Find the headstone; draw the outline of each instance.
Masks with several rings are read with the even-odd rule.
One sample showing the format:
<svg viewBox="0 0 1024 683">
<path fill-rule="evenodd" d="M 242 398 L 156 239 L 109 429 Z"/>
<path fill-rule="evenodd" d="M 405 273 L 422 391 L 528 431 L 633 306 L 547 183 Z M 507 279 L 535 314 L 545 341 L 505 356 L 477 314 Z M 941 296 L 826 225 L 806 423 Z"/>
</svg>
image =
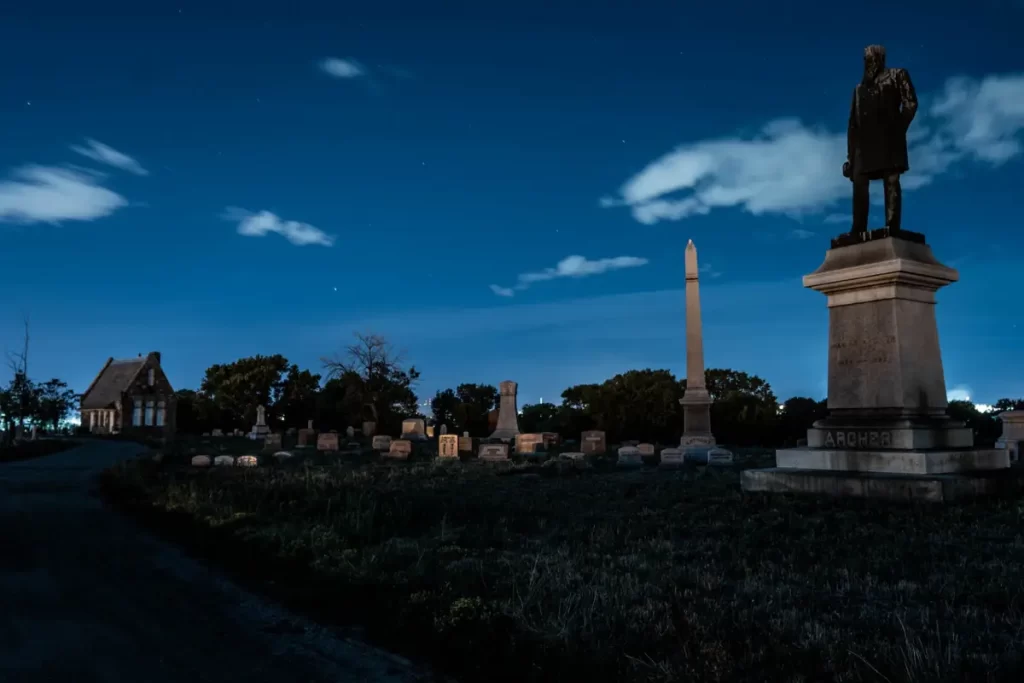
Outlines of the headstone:
<svg viewBox="0 0 1024 683">
<path fill-rule="evenodd" d="M 459 458 L 459 437 L 455 435 L 440 434 L 438 438 L 438 456 L 441 458 Z"/>
<path fill-rule="evenodd" d="M 641 443 L 636 446 L 640 452 L 644 456 L 653 456 L 655 453 L 655 448 L 654 444 L 648 443 Z"/>
<path fill-rule="evenodd" d="M 211 435 L 211 433 L 209 432 L 205 432 L 200 436 L 205 437 L 210 437 Z"/>
<path fill-rule="evenodd" d="M 385 457 L 405 460 L 409 458 L 412 452 L 412 441 L 405 439 L 400 439 L 396 440 L 392 440 L 388 451 L 385 455 Z"/>
<path fill-rule="evenodd" d="M 278 460 L 286 460 L 294 457 L 293 453 L 286 451 L 278 451 L 273 454 L 273 457 Z"/>
<path fill-rule="evenodd" d="M 723 466 L 732 465 L 734 461 L 734 457 L 732 452 L 720 447 L 716 447 L 709 450 L 707 458 L 707 462 L 709 466 Z"/>
<path fill-rule="evenodd" d="M 462 435 L 464 437 L 468 438 L 470 437 L 470 433 L 468 431 L 464 431 Z"/>
<path fill-rule="evenodd" d="M 581 451 L 591 455 L 597 455 L 606 453 L 607 449 L 606 442 L 606 435 L 604 431 L 596 430 L 582 431 L 581 438 Z"/>
<path fill-rule="evenodd" d="M 715 444 L 715 440 L 711 431 L 710 412 L 711 398 L 706 388 L 699 286 L 699 270 L 696 246 L 689 240 L 684 252 L 685 294 L 686 354 L 686 387 L 683 397 L 679 400 L 683 407 L 683 433 L 679 446 L 685 451 L 687 446 L 706 446 Z"/>
<path fill-rule="evenodd" d="M 628 446 L 618 448 L 618 454 L 617 465 L 621 467 L 638 467 L 643 465 L 642 457 L 639 451 L 636 447 Z"/>
<path fill-rule="evenodd" d="M 346 435 L 349 439 L 354 438 L 355 434 L 355 430 L 353 426 L 348 426 L 346 429 Z"/>
<path fill-rule="evenodd" d="M 559 457 L 563 459 L 577 461 L 586 459 L 586 454 L 582 452 L 564 452 L 560 453 Z"/>
<path fill-rule="evenodd" d="M 496 428 L 489 438 L 495 439 L 510 440 L 519 434 L 517 404 L 517 383 L 509 379 L 500 383 L 499 388 L 500 398 Z"/>
<path fill-rule="evenodd" d="M 465 436 L 458 437 L 458 447 L 460 452 L 473 452 L 473 442 L 472 438 L 468 436 L 468 432 Z"/>
<path fill-rule="evenodd" d="M 440 426 L 440 435 L 447 435 L 448 432 L 447 425 L 443 423 Z"/>
<path fill-rule="evenodd" d="M 223 437 L 224 435 L 223 430 L 219 429 L 213 429 L 211 433 L 213 437 Z"/>
<path fill-rule="evenodd" d="M 310 418 L 307 422 L 307 429 L 312 430 L 313 430 L 313 420 L 311 419 Z"/>
<path fill-rule="evenodd" d="M 478 456 L 480 460 L 491 462 L 504 461 L 508 460 L 508 444 L 504 443 L 491 443 L 487 444 L 482 444 L 479 449 Z"/>
<path fill-rule="evenodd" d="M 317 440 L 317 451 L 337 451 L 339 448 L 339 444 L 338 433 L 333 432 L 319 434 Z"/>
<path fill-rule="evenodd" d="M 236 428 L 233 432 L 234 437 L 235 436 L 243 436 L 243 430 L 239 429 Z"/>
<path fill-rule="evenodd" d="M 372 442 L 371 442 L 373 450 L 378 451 L 386 451 L 390 450 L 392 440 L 390 436 L 386 435 L 376 435 L 372 437 Z"/>
<path fill-rule="evenodd" d="M 546 450 L 546 444 L 543 434 L 537 433 L 532 433 L 528 434 L 520 434 L 515 437 L 515 445 L 516 453 L 521 455 L 526 454 L 532 454 L 538 452 L 538 450 Z"/>
<path fill-rule="evenodd" d="M 362 434 L 367 437 L 372 437 L 375 433 L 376 426 L 376 422 L 372 421 L 364 421 L 362 424 Z"/>
<path fill-rule="evenodd" d="M 235 457 L 228 455 L 219 455 L 215 457 L 213 462 L 214 466 L 233 466 L 235 462 Z"/>
<path fill-rule="evenodd" d="M 295 436 L 298 432 L 297 428 L 293 427 L 289 427 L 285 432 L 286 435 L 291 436 Z"/>
<path fill-rule="evenodd" d="M 666 448 L 661 451 L 659 466 L 665 468 L 673 468 L 683 466 L 685 461 L 685 454 L 683 450 L 678 448 Z"/>
<path fill-rule="evenodd" d="M 266 408 L 262 405 L 257 405 L 257 414 L 256 423 L 251 430 L 251 434 L 258 437 L 262 437 L 269 433 L 270 429 L 266 424 Z"/>
<path fill-rule="evenodd" d="M 211 464 L 211 458 L 206 455 L 196 455 L 191 458 L 191 465 L 195 467 L 209 467 Z"/>
<path fill-rule="evenodd" d="M 256 467 L 258 464 L 258 460 L 256 456 L 252 455 L 242 455 L 237 458 L 236 462 L 236 466 L 245 467 Z"/>
<path fill-rule="evenodd" d="M 1006 449 L 1011 463 L 1016 463 L 1020 458 L 1021 445 L 1024 441 L 1024 411 L 1019 410 L 1001 412 L 998 417 L 1002 423 L 1002 431 L 999 439 L 995 444 L 997 448 Z"/>
<path fill-rule="evenodd" d="M 403 421 L 401 439 L 413 441 L 424 441 L 427 439 L 425 427 L 423 418 L 410 418 Z"/>
<path fill-rule="evenodd" d="M 266 448 L 275 448 L 280 449 L 282 445 L 282 435 L 279 433 L 273 433 L 266 436 L 264 441 Z"/>
<path fill-rule="evenodd" d="M 560 435 L 555 432 L 543 432 L 542 436 L 547 449 L 550 450 L 557 446 L 560 441 Z"/>
<path fill-rule="evenodd" d="M 315 443 L 317 436 L 317 432 L 309 427 L 305 429 L 300 429 L 298 433 L 297 444 L 300 447 L 304 447 L 309 446 Z"/>
<path fill-rule="evenodd" d="M 434 438 L 435 432 L 435 430 L 434 425 L 426 425 L 425 430 L 426 428 L 426 436 L 429 438 Z"/>
<path fill-rule="evenodd" d="M 36 441 L 37 439 L 37 427 L 36 425 L 32 425 L 31 430 L 30 440 L 32 441 Z"/>
</svg>

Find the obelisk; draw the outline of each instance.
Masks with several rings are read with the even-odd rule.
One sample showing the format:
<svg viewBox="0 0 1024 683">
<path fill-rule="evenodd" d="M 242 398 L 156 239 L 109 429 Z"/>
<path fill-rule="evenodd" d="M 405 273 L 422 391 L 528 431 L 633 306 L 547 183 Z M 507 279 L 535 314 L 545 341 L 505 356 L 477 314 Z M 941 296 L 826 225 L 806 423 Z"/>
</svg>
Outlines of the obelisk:
<svg viewBox="0 0 1024 683">
<path fill-rule="evenodd" d="M 680 444 L 684 451 L 688 447 L 706 447 L 715 445 L 715 439 L 711 431 L 710 416 L 710 406 L 712 401 L 706 388 L 699 289 L 697 251 L 693 241 L 689 240 L 685 250 L 686 345 L 687 370 L 686 375 L 687 386 L 684 395 L 680 401 L 684 411 L 684 429 Z"/>
<path fill-rule="evenodd" d="M 509 379 L 500 383 L 499 388 L 500 396 L 498 420 L 495 431 L 490 435 L 490 439 L 510 440 L 519 434 L 517 407 L 517 383 Z"/>
</svg>

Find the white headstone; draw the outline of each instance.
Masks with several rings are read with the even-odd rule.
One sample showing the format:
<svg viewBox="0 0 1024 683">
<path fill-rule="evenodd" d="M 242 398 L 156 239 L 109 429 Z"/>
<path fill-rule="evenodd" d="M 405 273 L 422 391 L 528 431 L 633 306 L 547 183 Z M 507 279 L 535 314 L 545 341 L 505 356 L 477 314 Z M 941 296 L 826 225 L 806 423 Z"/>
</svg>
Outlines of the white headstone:
<svg viewBox="0 0 1024 683">
<path fill-rule="evenodd" d="M 662 467 L 681 467 L 684 463 L 684 451 L 677 448 L 666 448 L 661 451 L 659 465 Z"/>
<path fill-rule="evenodd" d="M 286 451 L 278 451 L 273 454 L 273 457 L 279 460 L 283 460 L 288 459 L 293 457 L 293 453 Z"/>
<path fill-rule="evenodd" d="M 209 467 L 211 464 L 211 458 L 206 455 L 197 455 L 191 458 L 191 465 L 195 467 Z"/>
<path fill-rule="evenodd" d="M 215 457 L 213 462 L 214 466 L 230 466 L 234 465 L 235 460 L 233 456 L 227 455 L 219 455 Z"/>
<path fill-rule="evenodd" d="M 447 425 L 443 423 L 440 426 L 439 431 L 440 429 L 439 434 L 442 435 L 447 435 L 448 431 Z"/>
<path fill-rule="evenodd" d="M 258 465 L 258 460 L 256 456 L 250 455 L 244 455 L 238 457 L 235 464 L 242 467 L 254 467 Z"/>
<path fill-rule="evenodd" d="M 732 452 L 725 449 L 716 447 L 711 449 L 708 453 L 708 465 L 715 466 L 731 465 L 734 461 L 734 457 Z"/>
<path fill-rule="evenodd" d="M 266 426 L 265 417 L 265 413 L 266 409 L 263 405 L 257 406 L 257 417 L 256 426 Z"/>
</svg>

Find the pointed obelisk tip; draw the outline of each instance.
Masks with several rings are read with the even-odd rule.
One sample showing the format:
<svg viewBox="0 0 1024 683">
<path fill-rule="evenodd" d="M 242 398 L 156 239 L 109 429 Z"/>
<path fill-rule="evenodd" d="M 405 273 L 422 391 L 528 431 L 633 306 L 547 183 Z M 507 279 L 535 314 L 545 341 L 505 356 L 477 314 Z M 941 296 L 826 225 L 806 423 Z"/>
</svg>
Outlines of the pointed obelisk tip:
<svg viewBox="0 0 1024 683">
<path fill-rule="evenodd" d="M 695 248 L 695 246 L 691 238 L 690 240 L 689 238 L 686 249 L 691 249 Z"/>
</svg>

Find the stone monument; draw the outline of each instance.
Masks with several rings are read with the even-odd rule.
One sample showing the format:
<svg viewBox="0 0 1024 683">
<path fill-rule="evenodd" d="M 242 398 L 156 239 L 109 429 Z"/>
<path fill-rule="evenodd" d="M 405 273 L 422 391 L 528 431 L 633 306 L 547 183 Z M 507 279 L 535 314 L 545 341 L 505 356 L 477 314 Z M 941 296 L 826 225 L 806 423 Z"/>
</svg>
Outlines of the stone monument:
<svg viewBox="0 0 1024 683">
<path fill-rule="evenodd" d="M 1019 460 L 1021 444 L 1024 440 L 1024 410 L 1013 410 L 1000 413 L 999 418 L 1002 423 L 1002 430 L 1000 438 L 996 443 L 996 448 L 1006 448 L 1011 464 Z"/>
<path fill-rule="evenodd" d="M 403 420 L 402 424 L 401 439 L 413 441 L 427 441 L 427 436 L 423 418 L 410 418 Z"/>
<path fill-rule="evenodd" d="M 936 291 L 958 280 L 958 273 L 937 260 L 921 234 L 900 229 L 898 196 L 891 202 L 887 192 L 887 226 L 868 231 L 856 221 L 851 232 L 834 239 L 821 267 L 803 278 L 803 286 L 826 295 L 829 310 L 828 417 L 816 422 L 808 432 L 807 446 L 776 451 L 776 468 L 742 471 L 741 481 L 744 491 L 800 492 L 905 499 L 943 500 L 993 493 L 1014 482 L 1011 477 L 991 476 L 1010 466 L 1006 449 L 974 449 L 972 430 L 947 416 L 946 390 L 935 313 Z M 884 50 L 874 45 L 865 51 L 865 78 L 856 90 L 848 137 L 849 159 L 842 172 L 854 180 L 855 208 L 860 205 L 859 175 L 892 179 L 907 170 L 905 128 L 912 120 L 917 101 L 908 98 L 909 76 L 884 69 Z"/>
<path fill-rule="evenodd" d="M 711 431 L 710 408 L 712 400 L 706 388 L 699 286 L 699 271 L 696 246 L 689 239 L 685 251 L 684 265 L 685 275 L 686 322 L 686 389 L 680 402 L 683 406 L 684 427 L 679 446 L 686 459 L 706 460 L 706 452 L 717 443 Z"/>
<path fill-rule="evenodd" d="M 271 432 L 265 421 L 265 408 L 262 404 L 257 407 L 257 417 L 256 424 L 252 427 L 251 434 L 251 438 L 255 439 L 259 438 L 263 438 Z"/>
<path fill-rule="evenodd" d="M 517 382 L 507 380 L 500 383 L 499 387 L 500 395 L 499 411 L 496 429 L 489 438 L 494 439 L 511 440 L 519 433 L 516 395 L 517 397 Z"/>
</svg>

